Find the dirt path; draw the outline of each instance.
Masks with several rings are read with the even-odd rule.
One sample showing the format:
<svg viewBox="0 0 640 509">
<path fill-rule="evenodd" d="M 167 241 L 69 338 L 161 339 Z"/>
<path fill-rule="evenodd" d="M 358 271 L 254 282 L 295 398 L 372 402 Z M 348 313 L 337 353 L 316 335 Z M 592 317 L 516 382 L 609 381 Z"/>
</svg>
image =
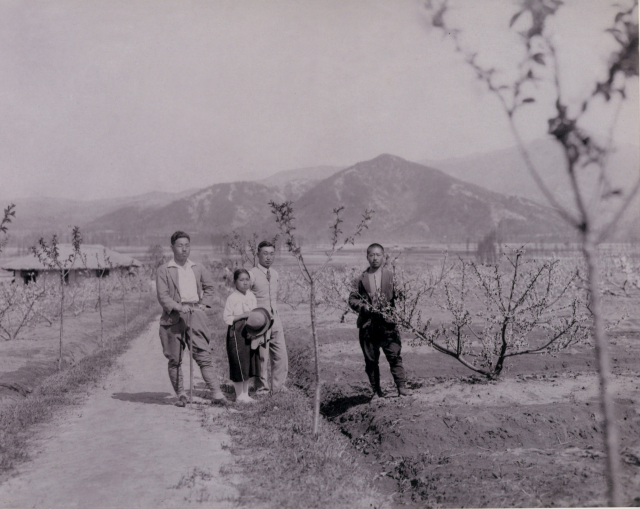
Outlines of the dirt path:
<svg viewBox="0 0 640 509">
<path fill-rule="evenodd" d="M 32 453 L 33 460 L 19 467 L 17 475 L 0 486 L 0 506 L 5 507 L 62 507 L 67 508 L 118 507 L 154 508 L 204 504 L 208 507 L 230 507 L 238 496 L 227 475 L 223 480 L 219 472 L 221 467 L 230 466 L 234 460 L 222 444 L 231 442 L 224 432 L 207 432 L 201 425 L 197 404 L 193 409 L 173 407 L 174 400 L 157 334 L 157 324 L 153 323 L 134 343 L 119 361 L 118 366 L 98 388 L 92 390 L 85 402 L 36 432 Z M 209 413 L 225 411 L 210 407 Z M 196 367 L 196 381 L 201 381 Z M 185 372 L 188 384 L 188 363 Z"/>
</svg>

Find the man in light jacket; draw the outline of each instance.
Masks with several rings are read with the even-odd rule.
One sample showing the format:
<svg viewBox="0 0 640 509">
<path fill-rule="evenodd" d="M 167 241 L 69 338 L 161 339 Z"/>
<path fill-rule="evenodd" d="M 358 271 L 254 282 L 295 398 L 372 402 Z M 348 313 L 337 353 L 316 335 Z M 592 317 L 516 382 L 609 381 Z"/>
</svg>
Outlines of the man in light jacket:
<svg viewBox="0 0 640 509">
<path fill-rule="evenodd" d="M 249 270 L 252 291 L 256 297 L 258 306 L 269 310 L 274 320 L 273 325 L 267 336 L 271 336 L 265 344 L 258 347 L 259 359 L 259 376 L 256 382 L 256 395 L 268 393 L 270 389 L 274 393 L 279 391 L 286 390 L 285 383 L 288 372 L 288 358 L 282 323 L 278 311 L 277 303 L 278 281 L 278 272 L 271 267 L 275 257 L 275 247 L 273 243 L 268 241 L 261 241 L 258 246 L 258 265 Z M 272 384 L 270 385 L 268 378 L 268 371 L 270 363 Z"/>
<path fill-rule="evenodd" d="M 202 265 L 189 261 L 190 247 L 190 237 L 186 232 L 176 231 L 171 237 L 171 247 L 174 255 L 173 260 L 160 266 L 157 270 L 156 288 L 158 300 L 163 308 L 159 332 L 164 354 L 168 361 L 169 378 L 178 398 L 176 405 L 183 408 L 188 400 L 185 392 L 181 366 L 185 344 L 184 339 L 188 339 L 192 344 L 192 356 L 200 369 L 207 388 L 212 392 L 212 403 L 225 403 L 226 399 L 220 388 L 215 372 L 213 359 L 210 348 L 210 334 L 204 309 L 211 307 L 214 295 L 214 284 L 208 272 Z"/>
</svg>

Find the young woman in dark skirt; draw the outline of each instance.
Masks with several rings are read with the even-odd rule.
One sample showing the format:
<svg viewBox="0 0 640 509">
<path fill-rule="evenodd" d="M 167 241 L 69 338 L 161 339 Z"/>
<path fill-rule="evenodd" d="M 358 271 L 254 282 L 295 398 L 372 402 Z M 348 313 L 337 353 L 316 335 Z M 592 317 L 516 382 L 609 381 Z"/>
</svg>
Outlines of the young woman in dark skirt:
<svg viewBox="0 0 640 509">
<path fill-rule="evenodd" d="M 230 378 L 234 384 L 236 395 L 236 402 L 250 403 L 256 401 L 248 396 L 249 380 L 258 374 L 258 355 L 257 350 L 251 350 L 251 336 L 247 334 L 246 321 L 251 311 L 257 307 L 256 297 L 250 289 L 250 275 L 245 269 L 239 269 L 234 272 L 234 284 L 236 289 L 227 299 L 223 314 L 223 319 L 228 326 L 227 335 L 227 348 L 230 370 Z"/>
</svg>

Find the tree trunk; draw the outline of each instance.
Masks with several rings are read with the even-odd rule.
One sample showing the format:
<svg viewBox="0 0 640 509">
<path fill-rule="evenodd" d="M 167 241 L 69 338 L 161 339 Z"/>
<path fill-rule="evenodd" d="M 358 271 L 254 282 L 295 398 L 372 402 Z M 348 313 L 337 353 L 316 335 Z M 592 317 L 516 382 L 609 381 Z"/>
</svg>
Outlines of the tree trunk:
<svg viewBox="0 0 640 509">
<path fill-rule="evenodd" d="M 505 321 L 502 326 L 501 331 L 501 339 L 502 343 L 498 358 L 495 366 L 493 369 L 489 378 L 494 379 L 498 378 L 503 368 L 507 348 L 506 335 L 508 321 Z"/>
<path fill-rule="evenodd" d="M 101 288 L 101 280 L 102 274 L 99 270 L 98 283 L 98 302 L 100 321 L 100 344 L 102 348 L 104 346 L 103 341 L 103 316 L 102 311 Z"/>
<path fill-rule="evenodd" d="M 318 437 L 321 388 L 319 358 L 319 348 L 316 327 L 316 314 L 315 291 L 315 283 L 313 279 L 311 279 L 310 286 L 310 309 L 311 321 L 312 335 L 314 347 L 315 373 L 316 388 L 315 392 L 314 409 L 314 414 L 313 433 L 314 437 Z"/>
<path fill-rule="evenodd" d="M 124 324 L 124 337 L 126 340 L 127 332 L 127 319 L 126 304 L 125 299 L 126 295 L 124 283 L 121 279 L 122 290 L 123 304 Z"/>
<path fill-rule="evenodd" d="M 63 330 L 64 320 L 63 322 L 64 314 L 64 305 L 65 289 L 64 274 L 64 270 L 62 270 L 60 279 L 61 283 L 61 289 L 60 312 L 61 313 L 60 320 L 60 327 L 59 348 L 58 371 L 60 371 L 62 366 L 63 344 Z"/>
<path fill-rule="evenodd" d="M 600 287 L 599 270 L 597 256 L 597 246 L 588 238 L 584 238 L 583 243 L 583 251 L 587 265 L 592 314 L 594 319 L 594 334 L 596 359 L 600 385 L 600 396 L 605 438 L 606 464 L 606 476 L 608 483 L 608 500 L 609 506 L 618 507 L 622 505 L 620 492 L 619 469 L 618 433 L 615 421 L 615 412 L 614 401 L 610 386 L 610 362 L 607 347 L 607 340 L 605 332 L 599 291 Z"/>
</svg>

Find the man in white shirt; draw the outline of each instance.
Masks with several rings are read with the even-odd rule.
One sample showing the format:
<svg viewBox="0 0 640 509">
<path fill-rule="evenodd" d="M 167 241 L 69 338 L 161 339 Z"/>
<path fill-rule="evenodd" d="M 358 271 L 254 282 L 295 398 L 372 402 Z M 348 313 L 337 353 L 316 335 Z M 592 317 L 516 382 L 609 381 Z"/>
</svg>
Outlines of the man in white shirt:
<svg viewBox="0 0 640 509">
<path fill-rule="evenodd" d="M 275 247 L 273 243 L 268 241 L 262 241 L 258 246 L 258 265 L 249 270 L 252 291 L 256 297 L 258 306 L 269 310 L 274 319 L 273 325 L 270 332 L 271 336 L 268 342 L 260 346 L 258 350 L 259 354 L 259 376 L 256 382 L 256 395 L 268 393 L 270 389 L 274 393 L 285 389 L 285 383 L 288 372 L 288 357 L 283 328 L 278 312 L 277 304 L 278 276 L 277 271 L 271 268 L 275 257 Z M 268 373 L 270 363 L 272 384 L 269 383 Z"/>
<path fill-rule="evenodd" d="M 186 335 L 192 344 L 192 355 L 200 369 L 207 388 L 212 392 L 212 403 L 225 403 L 226 399 L 220 388 L 215 372 L 213 359 L 210 348 L 210 334 L 204 309 L 211 307 L 214 296 L 214 285 L 208 271 L 202 266 L 189 260 L 190 248 L 190 237 L 186 232 L 178 231 L 171 236 L 171 246 L 174 256 L 173 260 L 160 266 L 157 271 L 157 295 L 163 311 L 160 321 L 160 337 L 164 354 L 168 361 L 169 378 L 178 397 L 177 406 L 184 407 L 188 399 L 185 393 L 181 365 L 185 345 L 183 339 Z"/>
</svg>

